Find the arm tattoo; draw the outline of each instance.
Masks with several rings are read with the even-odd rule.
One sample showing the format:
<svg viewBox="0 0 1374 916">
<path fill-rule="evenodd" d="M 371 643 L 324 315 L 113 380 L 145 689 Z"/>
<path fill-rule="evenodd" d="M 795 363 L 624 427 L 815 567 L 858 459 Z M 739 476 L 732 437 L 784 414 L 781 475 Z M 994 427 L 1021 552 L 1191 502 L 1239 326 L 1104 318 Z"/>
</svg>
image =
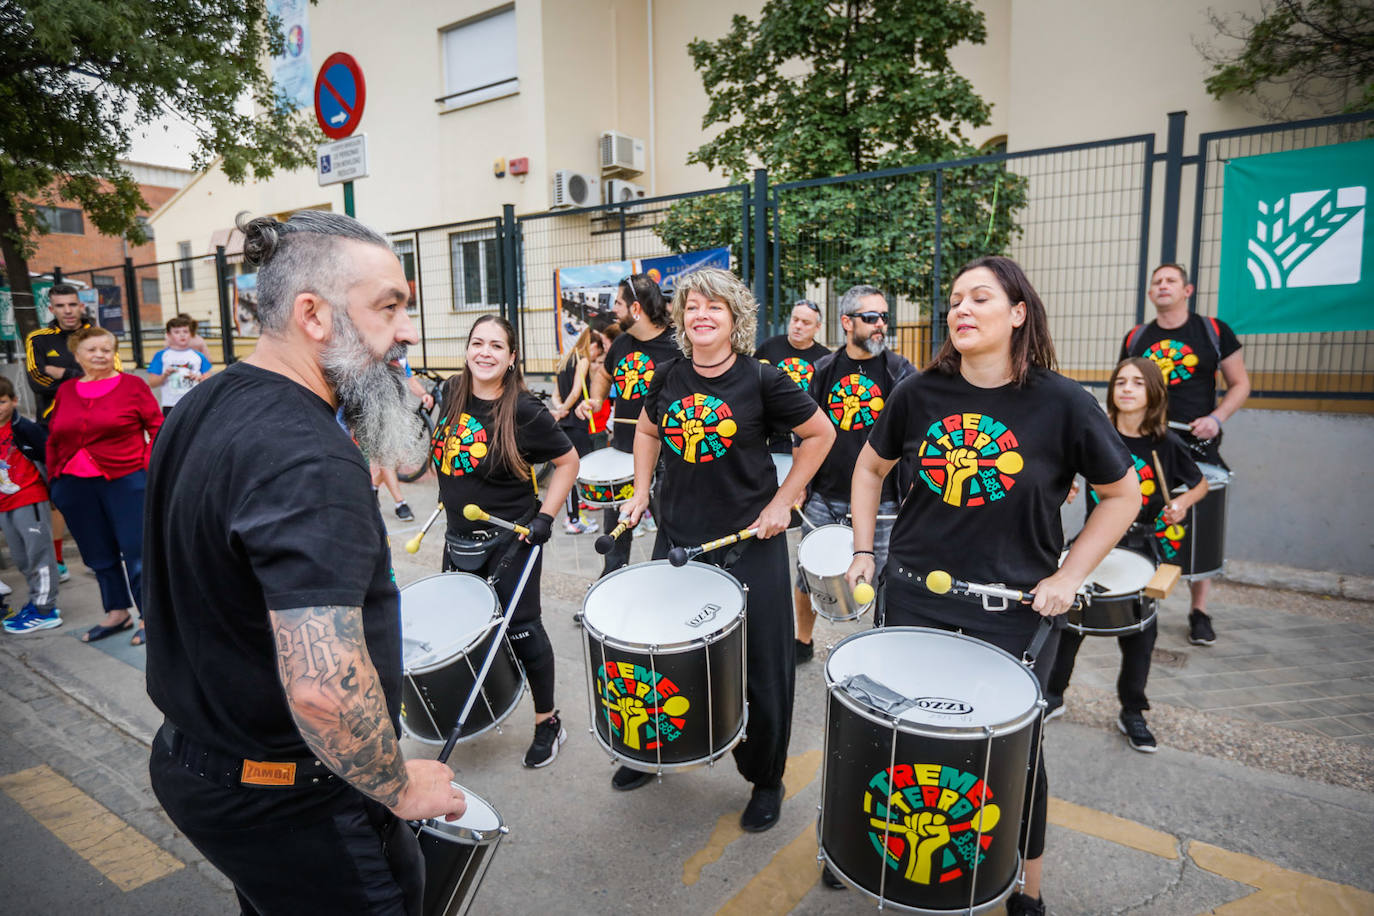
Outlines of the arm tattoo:
<svg viewBox="0 0 1374 916">
<path fill-rule="evenodd" d="M 377 674 L 366 648 L 360 607 L 323 606 L 271 611 L 279 675 L 294 720 L 309 748 L 326 766 L 367 795 L 388 806 L 394 806 L 406 783 L 406 770 Z"/>
</svg>

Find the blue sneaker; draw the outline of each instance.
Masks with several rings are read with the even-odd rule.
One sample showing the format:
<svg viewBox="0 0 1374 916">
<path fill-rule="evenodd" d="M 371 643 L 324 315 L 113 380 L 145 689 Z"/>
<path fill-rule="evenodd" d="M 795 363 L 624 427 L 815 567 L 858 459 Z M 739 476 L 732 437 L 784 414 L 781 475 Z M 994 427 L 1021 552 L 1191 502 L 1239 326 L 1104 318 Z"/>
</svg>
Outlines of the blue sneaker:
<svg viewBox="0 0 1374 916">
<path fill-rule="evenodd" d="M 71 577 L 67 566 L 62 563 L 56 564 L 58 572 L 59 582 L 64 583 L 68 581 Z"/>
<path fill-rule="evenodd" d="M 63 622 L 60 616 L 60 610 L 56 608 L 45 614 L 40 612 L 30 603 L 23 608 L 15 617 L 5 620 L 3 626 L 6 632 L 18 634 L 33 632 L 60 627 Z"/>
</svg>

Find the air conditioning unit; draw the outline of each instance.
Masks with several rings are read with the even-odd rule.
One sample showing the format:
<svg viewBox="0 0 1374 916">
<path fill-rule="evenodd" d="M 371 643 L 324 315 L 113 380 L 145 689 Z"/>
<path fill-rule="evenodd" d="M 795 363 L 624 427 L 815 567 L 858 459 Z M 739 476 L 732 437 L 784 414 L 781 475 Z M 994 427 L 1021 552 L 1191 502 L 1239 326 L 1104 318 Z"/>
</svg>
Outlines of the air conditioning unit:
<svg viewBox="0 0 1374 916">
<path fill-rule="evenodd" d="M 598 179 L 579 172 L 564 169 L 553 172 L 552 196 L 550 209 L 563 209 L 597 205 L 597 193 Z"/>
<path fill-rule="evenodd" d="M 602 199 L 603 204 L 621 204 L 636 201 L 645 197 L 645 189 L 640 185 L 621 179 L 608 179 L 603 182 L 602 187 L 603 192 Z"/>
<path fill-rule="evenodd" d="M 603 175 L 627 173 L 638 175 L 645 171 L 645 146 L 643 140 L 611 130 L 601 133 L 599 145 L 599 159 Z"/>
</svg>

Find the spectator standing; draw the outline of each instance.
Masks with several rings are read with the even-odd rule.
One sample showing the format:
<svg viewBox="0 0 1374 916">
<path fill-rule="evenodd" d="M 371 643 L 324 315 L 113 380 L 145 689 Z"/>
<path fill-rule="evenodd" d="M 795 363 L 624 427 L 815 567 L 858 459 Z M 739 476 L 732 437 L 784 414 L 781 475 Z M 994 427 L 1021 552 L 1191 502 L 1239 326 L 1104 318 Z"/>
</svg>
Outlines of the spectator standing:
<svg viewBox="0 0 1374 916">
<path fill-rule="evenodd" d="M 53 549 L 48 490 L 39 467 L 43 461 L 47 432 L 38 424 L 19 415 L 15 387 L 8 378 L 0 377 L 0 461 L 4 464 L 8 485 L 0 487 L 0 533 L 4 534 L 15 564 L 25 575 L 29 591 L 27 604 L 4 619 L 3 628 L 7 633 L 26 633 L 61 626 L 62 620 L 56 604 L 59 576 Z"/>
<path fill-rule="evenodd" d="M 155 354 L 149 364 L 148 371 L 150 388 L 162 387 L 161 397 L 164 416 L 200 381 L 212 372 L 211 362 L 205 354 L 198 352 L 191 347 L 191 340 L 194 334 L 194 322 L 189 316 L 179 315 L 167 321 L 166 328 L 168 346 Z"/>
</svg>

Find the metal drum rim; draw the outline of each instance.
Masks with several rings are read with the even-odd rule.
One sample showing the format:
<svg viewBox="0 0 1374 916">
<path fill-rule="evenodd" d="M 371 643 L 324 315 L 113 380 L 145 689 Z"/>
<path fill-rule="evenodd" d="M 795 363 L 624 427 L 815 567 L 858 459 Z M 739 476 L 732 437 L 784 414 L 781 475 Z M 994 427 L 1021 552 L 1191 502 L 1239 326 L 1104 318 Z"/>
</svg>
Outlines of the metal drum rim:
<svg viewBox="0 0 1374 916">
<path fill-rule="evenodd" d="M 1043 692 L 1031 668 L 1010 653 L 996 646 L 973 637 L 936 628 L 908 626 L 896 626 L 861 631 L 848 636 L 833 647 L 823 672 L 828 695 L 835 698 L 857 715 L 874 723 L 903 733 L 935 738 L 956 739 L 998 737 L 1019 732 L 1040 717 Z M 1035 689 L 1035 701 L 1025 713 L 1006 721 L 986 726 L 945 727 L 907 721 L 887 716 L 865 705 L 841 689 L 840 685 L 831 678 L 830 663 L 838 650 L 848 642 L 882 632 L 914 632 L 958 639 L 970 640 L 1009 659 L 1030 681 Z"/>
<path fill-rule="evenodd" d="M 604 484 L 624 481 L 633 482 L 634 475 L 633 470 L 633 453 L 625 452 L 612 446 L 607 446 L 589 453 L 579 459 L 579 472 L 576 480 L 597 484 Z M 585 465 L 586 460 L 602 452 L 614 452 L 625 456 L 631 460 L 630 474 L 620 474 L 616 476 L 600 477 L 587 476 L 582 473 L 582 469 Z"/>
<path fill-rule="evenodd" d="M 737 614 L 729 625 L 689 641 L 658 644 L 630 643 L 604 633 L 588 621 L 587 606 L 590 597 L 601 584 L 630 571 L 650 566 L 672 566 L 666 558 L 624 566 L 596 580 L 583 596 L 581 607 L 581 624 L 587 636 L 596 638 L 603 645 L 624 651 L 637 652 L 651 651 L 658 654 L 677 654 L 720 641 L 744 624 L 747 613 L 747 592 L 741 582 L 728 572 L 710 564 L 694 563 L 696 567 L 709 569 L 733 582 L 741 593 L 741 604 Z"/>
<path fill-rule="evenodd" d="M 486 846 L 498 842 L 505 835 L 509 833 L 509 829 L 498 809 L 484 798 L 461 784 L 451 781 L 452 785 L 462 790 L 466 798 L 474 798 L 492 812 L 498 822 L 497 826 L 488 830 L 473 827 L 459 826 L 459 822 L 448 822 L 438 818 L 431 818 L 418 822 L 419 829 L 430 833 L 446 840 L 470 841 L 464 845 Z"/>
<path fill-rule="evenodd" d="M 454 570 L 427 575 L 406 584 L 398 589 L 398 617 L 400 611 L 399 596 L 407 589 L 436 578 L 450 578 L 456 576 L 470 578 L 482 584 L 491 597 L 493 613 L 488 623 L 473 640 L 460 647 L 451 654 L 424 667 L 416 668 L 406 667 L 404 663 L 404 649 L 402 648 L 403 674 L 424 674 L 444 667 L 455 658 L 465 654 L 484 639 L 486 635 L 499 619 L 495 612 L 500 606 L 499 598 L 490 583 L 486 579 L 472 573 Z M 401 633 L 404 646 L 404 628 Z"/>
<path fill-rule="evenodd" d="M 818 816 L 817 827 L 817 839 L 818 853 L 834 876 L 847 886 L 873 900 L 879 901 L 884 909 L 891 909 L 905 913 L 924 914 L 928 916 L 958 916 L 962 914 L 969 916 L 980 916 L 1005 906 L 1006 901 L 1016 889 L 1023 864 L 1020 850 L 1016 850 L 1016 868 L 1008 885 L 987 901 L 968 907 L 937 909 L 914 907 L 898 902 L 889 897 L 884 897 L 859 885 L 834 864 L 821 841 L 821 822 Z"/>
</svg>

